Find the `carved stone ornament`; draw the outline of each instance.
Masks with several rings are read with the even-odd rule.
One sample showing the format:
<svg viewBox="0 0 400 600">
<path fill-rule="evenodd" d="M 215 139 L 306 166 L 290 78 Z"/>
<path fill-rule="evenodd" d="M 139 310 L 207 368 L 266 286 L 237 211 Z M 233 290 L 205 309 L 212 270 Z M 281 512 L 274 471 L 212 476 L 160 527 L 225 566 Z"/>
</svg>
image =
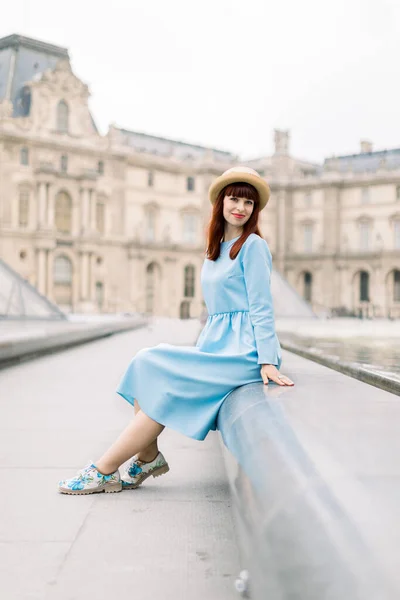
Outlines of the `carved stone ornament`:
<svg viewBox="0 0 400 600">
<path fill-rule="evenodd" d="M 13 110 L 13 106 L 11 102 L 8 100 L 3 100 L 0 104 L 0 119 L 7 119 L 12 117 Z"/>
<path fill-rule="evenodd" d="M 62 95 L 74 96 L 78 96 L 82 98 L 88 98 L 90 94 L 88 86 L 81 81 L 73 74 L 69 60 L 63 59 L 58 61 L 54 69 L 49 69 L 44 72 L 39 80 L 34 82 L 36 86 L 45 82 L 52 92 L 58 93 L 62 92 Z"/>
</svg>

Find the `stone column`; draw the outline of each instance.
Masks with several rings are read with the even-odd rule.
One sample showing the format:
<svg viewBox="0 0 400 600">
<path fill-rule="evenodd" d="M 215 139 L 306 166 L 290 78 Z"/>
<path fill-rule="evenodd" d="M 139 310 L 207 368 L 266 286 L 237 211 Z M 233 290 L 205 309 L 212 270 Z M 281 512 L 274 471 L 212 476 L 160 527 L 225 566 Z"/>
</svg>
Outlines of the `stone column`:
<svg viewBox="0 0 400 600">
<path fill-rule="evenodd" d="M 81 254 L 80 269 L 80 273 L 81 277 L 80 284 L 80 296 L 83 301 L 88 300 L 89 280 L 89 255 L 86 251 Z"/>
<path fill-rule="evenodd" d="M 337 187 L 330 187 L 325 189 L 324 194 L 323 225 L 323 229 L 324 249 L 327 254 L 337 253 L 340 249 L 340 189 Z"/>
<path fill-rule="evenodd" d="M 178 271 L 177 259 L 168 256 L 164 258 L 162 279 L 161 286 L 161 294 L 163 303 L 160 307 L 162 316 L 176 317 L 177 295 L 179 299 L 183 297 L 183 289 L 179 286 L 177 291 L 176 281 L 181 281 L 181 275 Z M 191 302 L 195 302 L 198 294 L 198 289 L 196 289 L 197 279 L 195 280 L 195 289 L 196 295 L 194 299 L 187 299 Z M 195 266 L 196 272 L 197 270 L 197 266 Z"/>
<path fill-rule="evenodd" d="M 55 213 L 55 200 L 54 196 L 52 192 L 52 187 L 50 183 L 46 184 L 47 207 L 47 225 L 49 229 L 53 229 L 55 225 L 54 221 Z"/>
<path fill-rule="evenodd" d="M 95 290 L 95 255 L 92 251 L 89 255 L 89 279 L 88 277 L 89 285 L 89 298 L 92 302 L 96 303 Z"/>
<path fill-rule="evenodd" d="M 87 192 L 89 192 L 89 201 L 90 211 L 89 228 L 91 232 L 95 232 L 96 230 L 96 197 L 95 190 L 91 189 Z"/>
<path fill-rule="evenodd" d="M 45 228 L 47 219 L 46 220 L 47 214 L 46 216 L 47 208 L 47 191 L 45 182 L 39 182 L 38 187 L 38 228 L 41 229 Z"/>
<path fill-rule="evenodd" d="M 89 226 L 89 212 L 90 208 L 89 203 L 89 190 L 83 187 L 80 192 L 81 196 L 81 233 L 87 233 Z"/>
<path fill-rule="evenodd" d="M 44 249 L 37 249 L 37 286 L 38 290 L 41 294 L 46 295 L 46 278 L 47 280 L 46 250 Z"/>
<path fill-rule="evenodd" d="M 53 300 L 54 297 L 53 292 L 53 256 L 50 250 L 48 250 L 47 253 L 47 287 L 46 285 L 47 291 L 47 295 L 50 300 Z"/>
<path fill-rule="evenodd" d="M 277 259 L 274 266 L 281 272 L 285 271 L 284 270 L 285 250 L 286 241 L 285 243 L 285 226 L 286 214 L 285 205 L 286 199 L 284 190 L 278 190 L 276 196 L 277 197 L 276 204 L 276 257 Z"/>
</svg>

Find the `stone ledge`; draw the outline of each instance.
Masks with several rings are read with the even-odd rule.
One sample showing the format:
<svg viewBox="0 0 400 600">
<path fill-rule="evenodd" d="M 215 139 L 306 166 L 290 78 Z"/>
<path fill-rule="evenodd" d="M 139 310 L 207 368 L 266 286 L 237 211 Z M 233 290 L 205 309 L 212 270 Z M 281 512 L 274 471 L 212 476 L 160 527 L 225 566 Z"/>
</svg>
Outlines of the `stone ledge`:
<svg viewBox="0 0 400 600">
<path fill-rule="evenodd" d="M 400 396 L 400 378 L 397 379 L 395 375 L 392 377 L 378 374 L 362 367 L 360 365 L 344 361 L 327 356 L 318 352 L 303 348 L 296 344 L 287 341 L 281 343 L 282 348 L 317 363 L 335 370 L 343 374 L 350 376 L 363 382 Z"/>
<path fill-rule="evenodd" d="M 147 325 L 147 319 L 143 316 L 104 323 L 94 322 L 84 322 L 80 323 L 68 322 L 62 324 L 58 323 L 55 331 L 46 330 L 47 323 L 38 323 L 36 331 L 18 332 L 11 333 L 7 336 L 0 338 L 0 369 L 40 356 L 92 341 L 118 333 L 139 328 Z M 66 329 L 63 331 L 63 324 Z"/>
</svg>

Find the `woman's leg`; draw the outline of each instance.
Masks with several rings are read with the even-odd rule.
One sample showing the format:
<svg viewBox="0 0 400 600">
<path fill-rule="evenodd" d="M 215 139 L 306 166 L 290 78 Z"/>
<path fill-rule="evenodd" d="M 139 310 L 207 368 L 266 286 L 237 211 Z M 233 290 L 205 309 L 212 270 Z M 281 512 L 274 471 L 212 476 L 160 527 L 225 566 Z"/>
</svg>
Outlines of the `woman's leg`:
<svg viewBox="0 0 400 600">
<path fill-rule="evenodd" d="M 136 454 L 148 448 L 157 438 L 165 427 L 153 420 L 140 410 L 139 410 L 134 418 L 128 426 L 123 431 L 118 438 L 100 459 L 95 464 L 100 473 L 107 475 L 114 472 L 127 460 Z"/>
<path fill-rule="evenodd" d="M 148 447 L 137 453 L 137 458 L 144 462 L 152 462 L 157 456 L 159 451 L 158 446 L 158 442 L 157 437 Z M 141 410 L 137 400 L 135 398 L 134 405 L 134 409 L 135 415 Z"/>
</svg>

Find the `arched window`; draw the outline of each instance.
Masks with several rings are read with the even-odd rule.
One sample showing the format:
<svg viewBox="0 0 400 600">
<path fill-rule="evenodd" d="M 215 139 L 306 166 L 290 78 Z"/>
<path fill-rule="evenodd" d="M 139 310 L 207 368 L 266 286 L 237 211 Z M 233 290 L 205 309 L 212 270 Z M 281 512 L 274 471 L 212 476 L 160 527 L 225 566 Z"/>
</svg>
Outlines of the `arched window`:
<svg viewBox="0 0 400 600">
<path fill-rule="evenodd" d="M 187 265 L 184 269 L 184 298 L 193 298 L 195 295 L 195 267 L 192 265 Z"/>
<path fill-rule="evenodd" d="M 58 103 L 57 110 L 57 131 L 64 133 L 67 133 L 69 130 L 69 108 L 67 104 L 63 99 Z"/>
<path fill-rule="evenodd" d="M 305 272 L 303 275 L 303 295 L 304 299 L 308 302 L 312 302 L 312 274 L 309 272 Z"/>
<path fill-rule="evenodd" d="M 70 196 L 65 192 L 59 192 L 55 199 L 55 225 L 57 230 L 64 233 L 70 233 L 72 228 L 72 200 Z"/>
<path fill-rule="evenodd" d="M 365 271 L 361 271 L 360 274 L 359 300 L 362 302 L 368 302 L 370 301 L 369 294 L 369 273 Z"/>
<path fill-rule="evenodd" d="M 146 271 L 146 288 L 145 293 L 146 303 L 146 307 L 145 309 L 147 313 L 154 314 L 157 307 L 157 303 L 160 299 L 160 293 L 161 273 L 159 265 L 153 262 L 147 266 Z"/>
<path fill-rule="evenodd" d="M 400 302 L 400 270 L 395 270 L 393 273 L 393 301 L 396 302 Z"/>
<path fill-rule="evenodd" d="M 63 309 L 68 309 L 72 308 L 72 265 L 71 260 L 66 256 L 62 255 L 55 258 L 53 266 L 53 279 L 54 297 L 57 304 Z"/>
<path fill-rule="evenodd" d="M 25 189 L 21 189 L 19 193 L 19 227 L 27 227 L 29 223 L 29 190 Z"/>
<path fill-rule="evenodd" d="M 24 147 L 22 147 L 20 153 L 20 164 L 25 166 L 29 165 L 29 152 L 28 148 Z"/>
</svg>

